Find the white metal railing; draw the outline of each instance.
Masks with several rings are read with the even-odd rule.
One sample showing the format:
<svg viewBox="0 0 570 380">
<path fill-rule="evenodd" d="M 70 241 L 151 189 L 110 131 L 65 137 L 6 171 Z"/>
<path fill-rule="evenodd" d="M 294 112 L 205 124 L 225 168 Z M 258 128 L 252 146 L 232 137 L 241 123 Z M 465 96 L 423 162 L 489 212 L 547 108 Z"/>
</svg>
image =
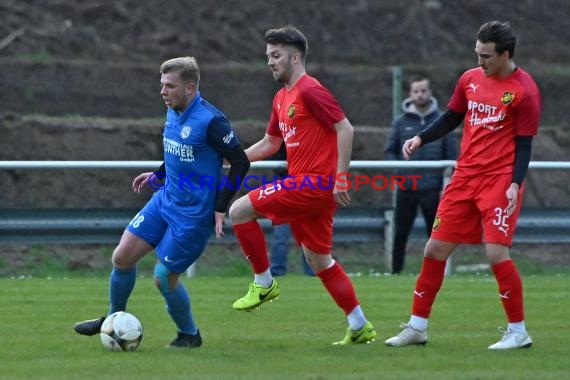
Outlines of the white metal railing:
<svg viewBox="0 0 570 380">
<path fill-rule="evenodd" d="M 161 165 L 162 161 L 0 161 L 0 169 L 156 169 Z M 350 162 L 350 169 L 385 169 L 408 168 L 447 168 L 455 166 L 455 160 L 429 161 L 395 161 L 356 160 Z M 566 170 L 570 169 L 570 161 L 531 161 L 528 168 L 535 169 Z M 251 169 L 269 169 L 282 168 L 286 167 L 285 161 L 258 161 L 251 164 Z"/>
<path fill-rule="evenodd" d="M 147 169 L 152 170 L 156 169 L 161 165 L 162 161 L 0 161 L 0 169 L 116 169 Z M 407 161 L 387 160 L 383 161 L 363 160 L 356 160 L 350 162 L 350 169 L 358 169 L 362 170 L 379 169 L 418 168 L 440 168 L 444 169 L 451 168 L 455 166 L 456 161 L 452 160 L 432 161 Z M 566 170 L 570 169 L 570 161 L 531 161 L 529 165 L 529 169 Z M 258 161 L 251 164 L 251 169 L 264 169 L 287 168 L 286 161 Z M 388 267 L 391 260 L 391 256 L 388 249 L 385 257 Z M 195 267 L 194 265 L 186 272 L 190 276 L 194 275 Z M 451 273 L 451 263 L 449 260 L 446 270 L 446 274 Z M 386 243 L 390 238 L 391 232 L 386 235 Z"/>
</svg>

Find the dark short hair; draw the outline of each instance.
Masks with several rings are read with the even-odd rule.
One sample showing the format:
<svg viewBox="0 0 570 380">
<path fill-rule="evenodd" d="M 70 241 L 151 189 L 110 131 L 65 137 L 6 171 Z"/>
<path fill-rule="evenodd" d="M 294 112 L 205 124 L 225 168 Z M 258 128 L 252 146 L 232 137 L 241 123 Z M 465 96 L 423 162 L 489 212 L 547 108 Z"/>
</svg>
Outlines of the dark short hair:
<svg viewBox="0 0 570 380">
<path fill-rule="evenodd" d="M 509 22 L 491 21 L 482 25 L 478 31 L 477 38 L 480 42 L 484 43 L 495 42 L 495 51 L 500 55 L 505 51 L 509 51 L 509 58 L 514 58 L 516 42 L 516 31 L 511 27 Z"/>
<path fill-rule="evenodd" d="M 277 44 L 290 45 L 294 47 L 301 52 L 304 59 L 308 52 L 308 43 L 307 39 L 303 33 L 292 25 L 288 25 L 280 28 L 271 29 L 267 30 L 265 34 L 265 42 L 269 44 Z"/>
<path fill-rule="evenodd" d="M 408 88 L 411 89 L 411 85 L 416 82 L 424 81 L 425 79 L 428 83 L 428 86 L 431 90 L 431 81 L 428 77 L 419 75 L 415 75 L 408 80 Z"/>
</svg>

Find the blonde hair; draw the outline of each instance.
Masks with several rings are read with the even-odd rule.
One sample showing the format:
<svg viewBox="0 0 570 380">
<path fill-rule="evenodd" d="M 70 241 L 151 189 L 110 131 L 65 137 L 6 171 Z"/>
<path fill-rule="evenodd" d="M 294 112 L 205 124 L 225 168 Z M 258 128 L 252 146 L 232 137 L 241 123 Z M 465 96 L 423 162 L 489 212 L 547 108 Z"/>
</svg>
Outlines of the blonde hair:
<svg viewBox="0 0 570 380">
<path fill-rule="evenodd" d="M 198 89 L 200 79 L 200 75 L 198 63 L 194 57 L 178 57 L 176 58 L 170 59 L 162 63 L 160 70 L 161 74 L 164 74 L 172 72 L 179 72 L 180 78 L 185 81 L 194 83 Z"/>
</svg>

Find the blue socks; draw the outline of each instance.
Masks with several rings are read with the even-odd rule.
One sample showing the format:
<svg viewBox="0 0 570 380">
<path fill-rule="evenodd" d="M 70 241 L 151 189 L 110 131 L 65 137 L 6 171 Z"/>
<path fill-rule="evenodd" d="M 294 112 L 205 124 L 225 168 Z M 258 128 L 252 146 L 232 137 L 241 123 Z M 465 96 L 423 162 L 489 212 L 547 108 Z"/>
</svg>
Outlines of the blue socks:
<svg viewBox="0 0 570 380">
<path fill-rule="evenodd" d="M 136 266 L 125 270 L 114 267 L 112 271 L 110 277 L 109 295 L 110 303 L 110 307 L 109 314 L 119 311 L 125 311 L 128 299 L 134 287 L 136 279 Z"/>
<path fill-rule="evenodd" d="M 178 283 L 177 287 L 173 290 L 165 294 L 162 293 L 166 301 L 168 312 L 181 333 L 194 335 L 197 334 L 197 328 L 191 314 L 190 309 L 191 311 L 190 299 L 185 287 L 180 283 Z"/>
<path fill-rule="evenodd" d="M 168 312 L 181 333 L 194 335 L 197 334 L 197 328 L 190 311 L 191 307 L 190 299 L 185 287 L 179 282 L 177 286 L 173 291 L 161 292 L 166 301 Z M 119 311 L 125 311 L 127 302 L 135 284 L 137 269 L 135 267 L 125 270 L 117 268 L 113 268 L 110 277 L 110 285 L 109 289 L 110 307 L 109 314 Z"/>
</svg>

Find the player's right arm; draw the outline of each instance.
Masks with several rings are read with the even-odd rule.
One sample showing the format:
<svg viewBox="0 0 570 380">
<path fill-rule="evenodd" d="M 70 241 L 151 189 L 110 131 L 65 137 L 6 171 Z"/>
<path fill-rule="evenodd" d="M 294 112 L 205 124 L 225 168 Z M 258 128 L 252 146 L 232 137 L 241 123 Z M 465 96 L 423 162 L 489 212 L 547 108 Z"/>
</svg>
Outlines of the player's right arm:
<svg viewBox="0 0 570 380">
<path fill-rule="evenodd" d="M 448 110 L 443 113 L 439 118 L 413 138 L 405 142 L 402 149 L 404 159 L 409 160 L 412 154 L 423 145 L 436 140 L 446 135 L 456 129 L 463 120 L 467 112 L 467 100 L 465 92 L 465 86 L 468 79 L 466 71 L 460 78 L 455 87 L 454 92 L 448 104 Z"/>
<path fill-rule="evenodd" d="M 152 175 L 154 177 L 150 179 L 154 182 L 163 183 L 166 176 L 165 163 L 164 161 L 158 170 L 151 172 L 144 172 L 139 175 L 134 179 L 132 184 L 132 188 L 134 192 L 139 193 L 145 186 L 149 185 L 149 179 Z M 152 188 L 155 190 L 157 188 Z"/>
<path fill-rule="evenodd" d="M 446 135 L 456 129 L 464 118 L 466 113 L 447 110 L 443 115 L 413 138 L 405 141 L 403 145 L 402 151 L 404 159 L 409 160 L 412 154 L 416 151 L 423 145 L 436 140 Z"/>
<path fill-rule="evenodd" d="M 410 160 L 413 153 L 421 147 L 422 143 L 422 139 L 417 135 L 410 139 L 406 140 L 403 145 L 402 150 L 403 158 L 406 160 Z"/>
<path fill-rule="evenodd" d="M 259 141 L 245 150 L 245 152 L 250 162 L 258 161 L 274 155 L 279 149 L 283 141 L 282 137 L 271 135 L 266 133 L 264 137 Z"/>
</svg>

